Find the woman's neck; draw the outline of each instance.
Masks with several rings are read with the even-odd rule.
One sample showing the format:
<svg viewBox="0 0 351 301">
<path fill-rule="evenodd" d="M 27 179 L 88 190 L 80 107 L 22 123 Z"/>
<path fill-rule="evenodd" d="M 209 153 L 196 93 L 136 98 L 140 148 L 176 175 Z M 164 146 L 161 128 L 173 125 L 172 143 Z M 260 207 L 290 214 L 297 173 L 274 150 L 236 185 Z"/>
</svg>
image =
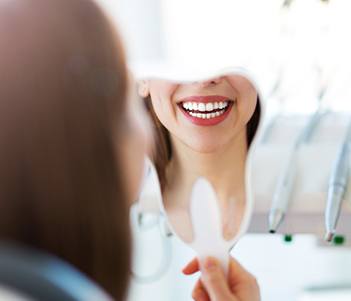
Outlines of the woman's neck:
<svg viewBox="0 0 351 301">
<path fill-rule="evenodd" d="M 235 195 L 243 195 L 245 186 L 245 169 L 247 149 L 246 131 L 242 131 L 234 140 L 210 153 L 203 153 L 195 151 L 175 138 L 172 138 L 173 156 L 171 161 L 167 169 L 167 186 L 165 190 L 165 197 L 175 205 L 188 204 L 189 195 L 194 181 L 199 177 L 204 177 L 208 179 L 214 187 L 218 196 L 220 201 L 224 201 Z M 178 200 L 175 202 L 176 195 Z M 180 196 L 182 200 L 178 199 Z"/>
</svg>

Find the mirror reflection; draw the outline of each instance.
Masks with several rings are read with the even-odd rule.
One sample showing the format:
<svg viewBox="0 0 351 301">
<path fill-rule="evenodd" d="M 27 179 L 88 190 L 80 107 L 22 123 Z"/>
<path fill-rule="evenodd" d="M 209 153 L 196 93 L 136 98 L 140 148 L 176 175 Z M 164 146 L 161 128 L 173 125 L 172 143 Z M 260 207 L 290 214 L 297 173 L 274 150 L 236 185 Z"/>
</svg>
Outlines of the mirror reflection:
<svg viewBox="0 0 351 301">
<path fill-rule="evenodd" d="M 200 177 L 206 177 L 213 186 L 217 194 L 219 207 L 222 219 L 223 237 L 227 240 L 232 240 L 238 232 L 246 209 L 245 186 L 245 172 L 248 150 L 257 130 L 260 117 L 260 105 L 257 91 L 253 83 L 247 78 L 238 74 L 225 74 L 220 76 L 201 81 L 191 82 L 174 82 L 162 79 L 140 80 L 138 88 L 139 95 L 143 98 L 156 132 L 156 149 L 152 157 L 160 180 L 163 202 L 171 227 L 184 241 L 190 242 L 194 239 L 189 211 L 189 201 L 191 190 L 195 180 Z"/>
</svg>

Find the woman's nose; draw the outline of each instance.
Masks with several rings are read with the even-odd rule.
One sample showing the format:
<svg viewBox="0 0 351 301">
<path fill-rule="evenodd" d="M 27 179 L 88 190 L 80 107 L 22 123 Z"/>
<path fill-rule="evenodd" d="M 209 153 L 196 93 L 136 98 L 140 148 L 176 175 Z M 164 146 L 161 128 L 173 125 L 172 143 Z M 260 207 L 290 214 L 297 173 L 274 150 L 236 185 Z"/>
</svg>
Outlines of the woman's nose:
<svg viewBox="0 0 351 301">
<path fill-rule="evenodd" d="M 199 84 L 203 87 L 211 86 L 212 85 L 216 85 L 220 83 L 221 81 L 221 77 L 217 77 L 219 78 L 215 78 L 205 81 L 199 82 Z"/>
</svg>

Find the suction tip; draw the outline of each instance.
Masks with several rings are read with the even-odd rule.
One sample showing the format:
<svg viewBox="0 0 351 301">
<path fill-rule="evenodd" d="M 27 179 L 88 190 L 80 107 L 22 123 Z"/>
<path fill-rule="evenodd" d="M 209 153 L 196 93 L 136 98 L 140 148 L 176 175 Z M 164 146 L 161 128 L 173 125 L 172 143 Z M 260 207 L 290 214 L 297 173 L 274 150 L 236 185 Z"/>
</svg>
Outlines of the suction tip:
<svg viewBox="0 0 351 301">
<path fill-rule="evenodd" d="M 273 210 L 269 215 L 269 222 L 268 229 L 269 227 L 269 232 L 273 234 L 277 231 L 284 218 L 285 215 L 283 211 L 281 210 Z"/>
<path fill-rule="evenodd" d="M 328 242 L 331 242 L 333 240 L 334 234 L 333 232 L 327 232 L 325 236 L 325 240 Z"/>
</svg>

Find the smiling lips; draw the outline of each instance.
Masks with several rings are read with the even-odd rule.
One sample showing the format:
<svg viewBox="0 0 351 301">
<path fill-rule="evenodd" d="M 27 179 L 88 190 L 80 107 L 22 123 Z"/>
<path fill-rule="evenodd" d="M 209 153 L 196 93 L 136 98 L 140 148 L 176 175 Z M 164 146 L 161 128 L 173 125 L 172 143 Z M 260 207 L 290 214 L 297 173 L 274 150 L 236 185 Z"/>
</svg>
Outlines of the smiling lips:
<svg viewBox="0 0 351 301">
<path fill-rule="evenodd" d="M 208 96 L 193 96 L 182 99 L 182 100 L 178 105 L 181 110 L 187 118 L 188 120 L 197 125 L 206 126 L 216 125 L 226 119 L 231 109 L 234 102 L 226 97 L 222 96 L 214 95 Z"/>
</svg>

